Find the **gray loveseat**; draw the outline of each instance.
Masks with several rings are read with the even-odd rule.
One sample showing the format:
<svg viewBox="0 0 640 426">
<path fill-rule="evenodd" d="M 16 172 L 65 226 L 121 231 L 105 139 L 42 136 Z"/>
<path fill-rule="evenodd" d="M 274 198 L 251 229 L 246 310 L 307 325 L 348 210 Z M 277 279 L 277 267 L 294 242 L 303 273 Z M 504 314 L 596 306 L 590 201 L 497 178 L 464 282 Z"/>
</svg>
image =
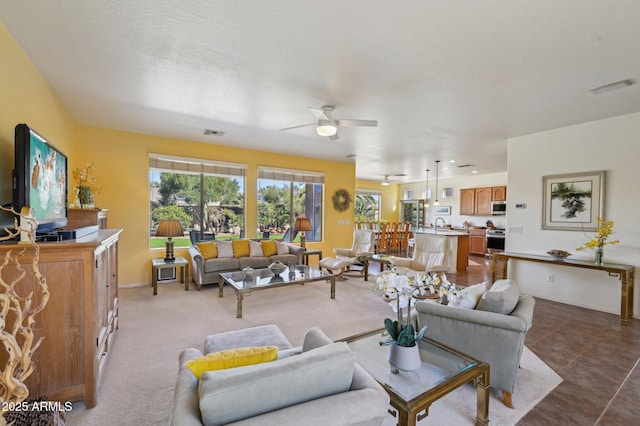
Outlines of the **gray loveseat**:
<svg viewBox="0 0 640 426">
<path fill-rule="evenodd" d="M 273 345 L 279 348 L 277 361 L 203 373 L 200 382 L 184 363 L 203 354 L 193 347 L 185 350 L 179 355 L 179 366 L 170 421 L 170 426 L 193 426 L 225 424 L 242 425 L 303 425 L 307 426 L 380 425 L 387 412 L 389 397 L 385 390 L 363 369 L 355 361 L 355 357 L 344 343 L 334 343 L 316 327 L 307 332 L 302 347 L 293 348 L 276 325 L 267 325 L 207 336 L 205 343 L 205 353 L 241 347 Z"/>
<path fill-rule="evenodd" d="M 220 273 L 224 272 L 239 271 L 246 267 L 250 267 L 255 269 L 266 268 L 275 261 L 279 261 L 286 265 L 290 263 L 302 264 L 304 248 L 291 244 L 287 244 L 289 252 L 285 254 L 277 254 L 269 257 L 259 256 L 253 256 L 226 258 L 214 258 L 205 260 L 197 245 L 193 244 L 188 250 L 191 258 L 192 276 L 198 290 L 204 285 L 213 284 L 219 284 L 220 278 Z M 259 238 L 250 240 L 260 242 Z"/>
</svg>

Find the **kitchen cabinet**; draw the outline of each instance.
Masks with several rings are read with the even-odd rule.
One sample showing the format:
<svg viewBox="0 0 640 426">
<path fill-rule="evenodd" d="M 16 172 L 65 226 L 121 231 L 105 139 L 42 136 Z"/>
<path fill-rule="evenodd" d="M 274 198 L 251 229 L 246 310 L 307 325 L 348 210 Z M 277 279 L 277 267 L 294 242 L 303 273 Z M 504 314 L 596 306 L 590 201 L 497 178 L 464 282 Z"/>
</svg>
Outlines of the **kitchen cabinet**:
<svg viewBox="0 0 640 426">
<path fill-rule="evenodd" d="M 484 255 L 486 251 L 486 231 L 483 229 L 470 229 L 469 232 L 469 253 L 477 255 Z"/>
<path fill-rule="evenodd" d="M 487 216 L 491 215 L 491 201 L 506 201 L 506 186 L 501 186 L 497 187 L 468 188 L 460 190 L 460 215 L 482 215 Z"/>
<path fill-rule="evenodd" d="M 498 187 L 492 187 L 492 201 L 506 201 L 506 186 L 500 186 Z"/>
<path fill-rule="evenodd" d="M 491 215 L 492 188 L 489 187 L 485 188 L 475 188 L 475 215 Z"/>
<path fill-rule="evenodd" d="M 460 194 L 460 215 L 475 215 L 475 189 L 471 188 L 472 189 L 461 189 Z"/>
</svg>

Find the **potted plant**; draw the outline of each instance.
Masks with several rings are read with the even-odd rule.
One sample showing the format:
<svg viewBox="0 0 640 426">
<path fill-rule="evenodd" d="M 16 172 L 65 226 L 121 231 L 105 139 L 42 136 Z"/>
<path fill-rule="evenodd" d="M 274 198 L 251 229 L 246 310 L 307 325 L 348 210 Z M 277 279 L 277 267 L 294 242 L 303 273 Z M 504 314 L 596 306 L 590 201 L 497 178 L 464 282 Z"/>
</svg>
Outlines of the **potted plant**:
<svg viewBox="0 0 640 426">
<path fill-rule="evenodd" d="M 419 368 L 421 364 L 419 349 L 417 343 L 424 335 L 428 327 L 426 324 L 418 332 L 412 323 L 411 316 L 411 309 L 415 302 L 414 295 L 419 294 L 421 282 L 415 276 L 399 275 L 393 265 L 390 270 L 379 274 L 376 280 L 376 288 L 385 292 L 385 297 L 389 300 L 389 304 L 397 314 L 397 320 L 386 318 L 384 322 L 385 328 L 389 335 L 389 339 L 379 342 L 383 346 L 390 346 L 388 362 L 394 367 L 393 371 L 402 370 L 408 371 Z M 403 309 L 407 311 L 403 316 Z"/>
</svg>

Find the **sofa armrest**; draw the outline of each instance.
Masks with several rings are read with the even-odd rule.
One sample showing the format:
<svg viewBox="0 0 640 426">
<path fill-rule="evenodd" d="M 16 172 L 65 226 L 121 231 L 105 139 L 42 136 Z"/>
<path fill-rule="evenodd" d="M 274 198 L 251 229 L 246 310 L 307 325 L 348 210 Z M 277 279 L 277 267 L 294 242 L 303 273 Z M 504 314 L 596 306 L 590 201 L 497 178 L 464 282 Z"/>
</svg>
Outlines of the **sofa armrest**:
<svg viewBox="0 0 640 426">
<path fill-rule="evenodd" d="M 291 244 L 286 244 L 288 245 L 290 254 L 295 254 L 298 258 L 298 264 L 303 264 L 303 254 L 305 250 L 305 248 L 303 247 Z"/>
<path fill-rule="evenodd" d="M 334 248 L 333 251 L 335 255 L 346 257 L 354 257 L 352 253 L 351 249 L 347 248 Z"/>
<path fill-rule="evenodd" d="M 189 348 L 182 351 L 179 357 L 179 366 L 174 393 L 170 422 L 170 426 L 202 426 L 202 420 L 200 416 L 198 388 L 198 380 L 185 363 L 190 360 L 203 355 L 200 351 L 194 348 Z"/>
<path fill-rule="evenodd" d="M 393 256 L 391 256 L 389 260 L 394 265 L 403 267 L 410 268 L 412 261 L 412 259 Z"/>
<path fill-rule="evenodd" d="M 535 300 L 532 296 L 528 295 L 520 295 L 518 303 L 515 309 L 510 315 L 512 317 L 519 318 L 525 322 L 527 331 L 531 328 L 532 324 L 533 317 L 535 305 Z"/>
<path fill-rule="evenodd" d="M 191 258 L 191 275 L 193 279 L 197 286 L 202 286 L 204 282 L 204 259 L 199 250 L 196 246 L 192 246 L 187 249 Z"/>
</svg>

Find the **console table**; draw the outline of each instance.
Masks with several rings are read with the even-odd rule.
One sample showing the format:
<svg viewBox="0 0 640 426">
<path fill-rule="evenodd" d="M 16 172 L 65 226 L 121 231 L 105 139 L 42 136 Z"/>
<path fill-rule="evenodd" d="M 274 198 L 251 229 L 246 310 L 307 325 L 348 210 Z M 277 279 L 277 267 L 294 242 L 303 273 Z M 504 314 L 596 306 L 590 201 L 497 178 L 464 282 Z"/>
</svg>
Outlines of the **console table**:
<svg viewBox="0 0 640 426">
<path fill-rule="evenodd" d="M 492 283 L 498 278 L 498 262 L 503 260 L 502 277 L 507 278 L 508 260 L 516 260 L 551 264 L 559 266 L 566 266 L 587 269 L 593 269 L 606 272 L 611 276 L 619 278 L 621 282 L 621 305 L 620 320 L 621 324 L 625 326 L 628 324 L 628 320 L 633 318 L 634 271 L 634 266 L 621 264 L 605 263 L 601 265 L 597 265 L 592 261 L 572 259 L 556 260 L 548 256 L 542 255 L 515 253 L 506 253 L 494 253 L 492 263 Z"/>
</svg>

